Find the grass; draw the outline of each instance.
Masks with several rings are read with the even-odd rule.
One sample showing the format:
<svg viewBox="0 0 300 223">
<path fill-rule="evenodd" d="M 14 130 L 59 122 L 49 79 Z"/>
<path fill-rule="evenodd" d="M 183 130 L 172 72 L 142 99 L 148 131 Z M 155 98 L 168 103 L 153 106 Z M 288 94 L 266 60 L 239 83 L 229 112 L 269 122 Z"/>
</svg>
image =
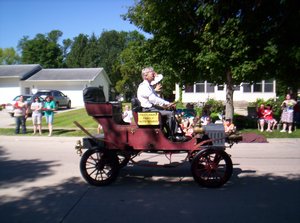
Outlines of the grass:
<svg viewBox="0 0 300 223">
<path fill-rule="evenodd" d="M 80 123 L 84 127 L 92 134 L 96 134 L 97 127 L 98 123 L 90 116 L 88 116 L 84 108 L 80 109 L 74 110 L 64 112 L 56 113 L 54 117 L 54 125 L 53 136 L 63 136 L 61 137 L 70 136 L 85 136 L 85 134 L 72 122 L 76 121 Z M 300 138 L 300 129 L 297 130 L 290 134 L 286 133 L 282 133 L 276 129 L 274 132 L 261 132 L 256 129 L 258 128 L 246 128 L 239 131 L 239 132 L 244 133 L 253 133 L 262 135 L 268 138 Z M 11 128 L 0 128 L 0 135 L 15 135 L 14 130 L 14 126 Z M 26 121 L 26 125 L 28 128 L 27 133 L 23 136 L 30 136 L 33 132 L 32 127 L 32 123 L 31 119 Z M 48 135 L 48 131 L 46 122 L 44 117 L 43 119 L 42 125 L 43 127 L 43 135 L 46 136 Z"/>
<path fill-rule="evenodd" d="M 262 135 L 266 138 L 300 138 L 300 131 L 299 129 L 295 131 L 294 131 L 290 134 L 286 133 L 282 133 L 278 130 L 274 130 L 273 132 L 269 132 L 263 131 L 265 132 L 260 132 L 259 130 L 255 129 L 244 129 L 238 132 L 245 133 L 253 133 L 257 134 Z"/>
<path fill-rule="evenodd" d="M 73 110 L 60 113 L 56 113 L 54 116 L 54 122 L 53 126 L 56 128 L 63 128 L 67 129 L 70 128 L 77 129 L 77 126 L 72 122 L 76 121 L 78 122 L 86 128 L 91 129 L 89 128 L 93 128 L 96 129 L 98 124 L 91 116 L 88 116 L 84 108 L 80 108 L 82 109 Z M 27 126 L 31 126 L 32 124 L 31 120 L 27 120 L 26 124 Z M 42 125 L 44 126 L 48 126 L 47 125 L 44 118 L 43 117 L 43 121 Z"/>
<path fill-rule="evenodd" d="M 86 135 L 72 122 L 76 121 L 86 128 L 90 132 L 95 135 L 96 133 L 98 123 L 90 116 L 88 116 L 84 108 L 80 109 L 74 110 L 54 114 L 53 132 L 53 136 L 84 136 Z M 15 135 L 14 130 L 14 126 L 11 128 L 0 128 L 0 135 Z M 30 119 L 26 121 L 27 130 L 27 134 L 24 134 L 24 136 L 28 136 L 33 133 L 32 126 L 32 120 Z M 43 116 L 42 123 L 43 135 L 46 136 L 48 135 L 48 130 L 46 122 Z M 22 136 L 22 134 L 19 135 Z"/>
</svg>

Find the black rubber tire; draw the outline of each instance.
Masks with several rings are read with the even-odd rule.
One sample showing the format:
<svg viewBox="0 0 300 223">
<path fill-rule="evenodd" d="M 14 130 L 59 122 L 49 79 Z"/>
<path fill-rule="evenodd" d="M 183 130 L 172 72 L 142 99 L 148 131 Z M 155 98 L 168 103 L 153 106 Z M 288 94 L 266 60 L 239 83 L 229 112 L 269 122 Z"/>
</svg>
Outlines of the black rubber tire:
<svg viewBox="0 0 300 223">
<path fill-rule="evenodd" d="M 71 107 L 71 101 L 69 101 L 67 105 L 67 109 L 70 109 Z"/>
<path fill-rule="evenodd" d="M 214 188 L 223 186 L 231 177 L 233 171 L 233 167 L 232 162 L 230 157 L 224 150 L 214 149 L 208 149 L 199 152 L 195 157 L 192 162 L 191 167 L 192 174 L 194 179 L 199 185 L 210 188 Z"/>
<path fill-rule="evenodd" d="M 108 151 L 102 151 L 98 149 L 88 149 L 83 155 L 80 161 L 80 169 L 82 177 L 90 184 L 96 186 L 102 186 L 107 185 L 113 182 L 117 178 L 119 170 L 119 166 L 118 159 L 116 153 Z"/>
</svg>

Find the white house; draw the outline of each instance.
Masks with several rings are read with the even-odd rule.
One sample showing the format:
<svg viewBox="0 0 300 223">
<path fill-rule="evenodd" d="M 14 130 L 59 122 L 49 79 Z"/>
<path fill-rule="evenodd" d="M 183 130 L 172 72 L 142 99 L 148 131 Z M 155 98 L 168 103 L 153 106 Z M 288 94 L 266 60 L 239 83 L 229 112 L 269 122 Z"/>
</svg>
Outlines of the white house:
<svg viewBox="0 0 300 223">
<path fill-rule="evenodd" d="M 236 102 L 242 101 L 251 102 L 255 102 L 259 98 L 266 100 L 272 98 L 276 98 L 276 80 L 263 80 L 254 84 L 244 83 L 234 86 L 234 90 L 233 99 Z M 182 92 L 182 102 L 187 103 L 189 102 L 196 103 L 206 102 L 209 99 L 213 99 L 223 101 L 225 101 L 226 97 L 226 85 L 214 85 L 205 81 L 199 82 L 192 85 L 188 85 L 183 87 Z M 175 100 L 179 100 L 180 93 L 179 89 L 179 85 L 177 83 L 175 91 Z"/>
<path fill-rule="evenodd" d="M 37 72 L 41 70 L 43 68 L 39 65 L 37 64 L 33 64 L 31 65 L 0 65 L 0 104 L 4 104 L 10 101 L 16 96 L 18 95 L 28 93 L 24 91 L 24 89 L 23 84 L 25 80 L 33 75 Z"/>
<path fill-rule="evenodd" d="M 72 106 L 82 106 L 84 105 L 82 92 L 84 88 L 91 86 L 99 87 L 103 88 L 106 99 L 107 101 L 109 98 L 109 92 L 111 83 L 106 73 L 103 68 L 72 68 L 70 69 L 43 69 L 38 72 L 26 80 L 24 82 L 23 86 L 26 91 L 30 92 L 35 91 L 42 89 L 52 89 L 59 90 L 69 97 L 72 102 Z"/>
<path fill-rule="evenodd" d="M 12 100 L 16 96 L 20 94 L 31 94 L 38 90 L 47 89 L 60 90 L 70 98 L 72 102 L 72 106 L 84 106 L 82 93 L 83 89 L 89 86 L 103 87 L 106 100 L 109 100 L 109 96 L 111 82 L 103 68 L 88 68 L 54 69 L 44 69 L 39 65 L 0 65 L 0 104 L 4 104 Z"/>
</svg>

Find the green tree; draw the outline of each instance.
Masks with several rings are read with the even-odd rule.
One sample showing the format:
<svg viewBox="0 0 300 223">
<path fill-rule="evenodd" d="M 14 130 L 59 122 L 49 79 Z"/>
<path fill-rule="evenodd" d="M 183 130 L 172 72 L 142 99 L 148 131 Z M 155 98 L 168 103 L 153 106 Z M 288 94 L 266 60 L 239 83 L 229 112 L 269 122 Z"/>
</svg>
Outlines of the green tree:
<svg viewBox="0 0 300 223">
<path fill-rule="evenodd" d="M 216 84 L 227 83 L 226 102 L 226 116 L 231 119 L 233 115 L 233 85 L 242 82 L 253 82 L 274 76 L 276 59 L 280 49 L 276 37 L 279 30 L 278 22 L 282 20 L 282 14 L 280 10 L 285 7 L 287 1 L 274 0 L 258 1 L 232 1 L 188 0 L 184 1 L 176 0 L 155 1 L 149 0 L 140 0 L 132 7 L 128 11 L 124 18 L 129 20 L 144 31 L 152 34 L 153 38 L 150 42 L 152 49 L 152 59 L 163 61 L 165 65 L 174 71 L 171 79 L 183 84 L 205 79 Z"/>
<path fill-rule="evenodd" d="M 110 31 L 103 31 L 101 35 L 98 39 L 93 33 L 90 38 L 87 35 L 81 34 L 79 36 L 75 37 L 71 45 L 70 50 L 66 57 L 66 67 L 103 67 L 108 75 L 114 87 L 116 83 L 121 77 L 120 71 L 116 68 L 119 58 L 120 53 L 125 49 L 127 45 L 130 38 L 128 38 L 129 34 L 126 32 L 118 32 L 114 30 Z"/>
<path fill-rule="evenodd" d="M 43 34 L 38 34 L 31 40 L 26 36 L 22 38 L 19 42 L 18 47 L 22 53 L 21 59 L 22 63 L 33 64 L 39 64 L 45 68 L 57 68 L 62 67 L 63 61 L 63 53 L 61 47 L 58 42 L 59 38 L 62 36 L 62 32 L 58 30 L 54 30 L 49 33 L 45 35 Z"/>
<path fill-rule="evenodd" d="M 99 38 L 98 43 L 99 54 L 101 55 L 100 60 L 99 66 L 104 67 L 106 71 L 106 72 L 109 76 L 113 86 L 115 86 L 116 82 L 121 79 L 121 75 L 118 69 L 116 69 L 116 64 L 120 62 L 118 62 L 120 53 L 125 49 L 128 44 L 127 36 L 131 34 L 128 34 L 128 32 L 118 32 L 114 30 L 110 30 L 112 31 L 107 31 L 103 32 Z"/>
<path fill-rule="evenodd" d="M 62 49 L 63 53 L 63 67 L 67 67 L 66 63 L 66 59 L 69 52 L 72 44 L 72 40 L 68 38 L 69 39 L 65 39 L 62 41 L 63 45 Z"/>
<path fill-rule="evenodd" d="M 20 57 L 17 53 L 14 48 L 3 48 L 5 49 L 0 48 L 0 64 L 5 65 L 18 64 L 20 61 Z"/>
<path fill-rule="evenodd" d="M 117 80 L 116 85 L 116 89 L 118 93 L 122 93 L 128 101 L 132 96 L 135 96 L 139 84 L 142 80 L 141 71 L 145 63 L 145 58 L 147 58 L 144 50 L 146 41 L 144 36 L 135 31 L 128 33 L 127 38 L 128 43 L 126 48 L 120 53 L 118 59 L 114 65 L 114 72 L 119 72 L 120 76 L 119 80 Z"/>
<path fill-rule="evenodd" d="M 85 51 L 85 55 L 83 59 L 84 61 L 85 67 L 98 67 L 100 63 L 101 59 L 101 55 L 98 44 L 98 40 L 94 33 L 88 40 L 88 42 Z"/>
<path fill-rule="evenodd" d="M 70 52 L 67 54 L 66 59 L 66 66 L 70 68 L 81 68 L 85 67 L 86 59 L 86 53 L 85 55 L 88 45 L 88 36 L 83 34 L 80 34 L 76 37 L 75 37 L 70 47 Z"/>
<path fill-rule="evenodd" d="M 288 92 L 293 94 L 295 98 L 300 85 L 300 41 L 299 43 L 300 37 L 300 23 L 295 21 L 300 21 L 300 15 L 299 10 L 300 6 L 299 1 L 295 0 L 285 0 L 283 5 L 279 9 L 278 29 L 276 37 L 276 42 L 278 46 L 278 52 L 276 60 L 276 66 L 277 70 L 274 73 L 278 81 L 278 91 L 279 95 L 284 95 Z"/>
</svg>

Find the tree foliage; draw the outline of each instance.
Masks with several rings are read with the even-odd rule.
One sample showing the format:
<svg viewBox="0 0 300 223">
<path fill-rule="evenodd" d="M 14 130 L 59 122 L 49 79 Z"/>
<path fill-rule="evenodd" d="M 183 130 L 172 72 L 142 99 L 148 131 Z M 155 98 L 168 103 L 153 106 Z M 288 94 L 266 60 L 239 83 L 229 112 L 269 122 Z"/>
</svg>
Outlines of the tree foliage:
<svg viewBox="0 0 300 223">
<path fill-rule="evenodd" d="M 17 53 L 14 48 L 3 48 L 5 49 L 0 48 L 0 64 L 5 65 L 18 64 L 20 61 L 20 57 Z"/>
<path fill-rule="evenodd" d="M 128 36 L 128 43 L 125 48 L 121 53 L 117 62 L 114 67 L 114 70 L 120 72 L 120 77 L 116 83 L 116 88 L 117 92 L 121 93 L 128 99 L 135 95 L 139 84 L 142 80 L 141 71 L 144 65 L 146 56 L 144 51 L 146 42 L 145 37 L 137 32 L 131 32 Z"/>
<path fill-rule="evenodd" d="M 33 64 L 39 64 L 46 68 L 57 68 L 62 67 L 63 63 L 63 52 L 58 42 L 59 38 L 62 36 L 62 32 L 58 30 L 54 30 L 49 33 L 45 35 L 43 34 L 37 34 L 34 38 L 30 40 L 29 37 L 24 37 L 19 41 L 18 48 L 22 51 L 21 61 L 22 63 Z"/>
<path fill-rule="evenodd" d="M 66 66 L 70 68 L 81 68 L 86 66 L 85 62 L 86 62 L 86 53 L 88 46 L 89 39 L 88 41 L 88 36 L 83 34 L 80 34 L 76 37 L 75 37 L 70 47 L 70 51 L 66 58 Z"/>
<path fill-rule="evenodd" d="M 278 36 L 281 36 L 282 22 L 285 18 L 289 22 L 293 22 L 289 14 L 293 11 L 287 8 L 290 2 L 297 4 L 295 0 L 272 0 L 256 1 L 252 0 L 240 1 L 232 1 L 220 0 L 216 1 L 206 0 L 168 0 L 162 1 L 154 0 L 140 0 L 132 7 L 128 11 L 124 18 L 129 20 L 146 32 L 153 34 L 152 47 L 152 58 L 164 61 L 165 65 L 176 72 L 170 75 L 174 81 L 185 83 L 190 83 L 194 81 L 205 80 L 218 84 L 227 83 L 226 104 L 226 115 L 232 118 L 233 112 L 233 85 L 237 83 L 255 81 L 272 77 L 279 69 L 275 68 L 280 59 L 278 55 L 282 53 Z M 294 10 L 297 18 L 299 17 L 299 7 L 294 6 Z M 293 31 L 289 30 L 289 34 L 294 35 Z M 278 78 L 283 74 L 279 72 Z"/>
<path fill-rule="evenodd" d="M 114 87 L 121 77 L 120 65 L 124 62 L 120 61 L 120 56 L 123 50 L 128 46 L 131 41 L 134 41 L 134 36 L 137 35 L 137 31 L 131 32 L 118 32 L 114 30 L 109 31 L 103 31 L 98 39 L 93 33 L 90 37 L 87 35 L 81 34 L 73 39 L 70 45 L 70 51 L 66 55 L 66 67 L 76 67 L 80 68 L 89 67 L 103 67 L 108 75 Z M 120 92 L 124 93 L 123 88 L 118 88 Z"/>
</svg>

